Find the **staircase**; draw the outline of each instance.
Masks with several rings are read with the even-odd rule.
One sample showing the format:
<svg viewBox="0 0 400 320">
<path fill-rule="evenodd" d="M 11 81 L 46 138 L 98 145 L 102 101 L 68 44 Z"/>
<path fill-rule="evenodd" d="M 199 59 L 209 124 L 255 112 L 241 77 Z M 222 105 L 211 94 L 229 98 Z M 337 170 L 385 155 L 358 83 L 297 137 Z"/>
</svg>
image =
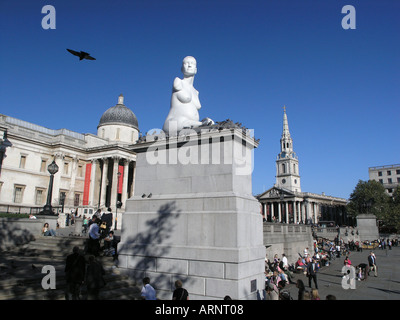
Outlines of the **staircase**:
<svg viewBox="0 0 400 320">
<path fill-rule="evenodd" d="M 22 246 L 16 247 L 14 250 L 0 253 L 0 300 L 65 300 L 65 289 L 66 285 L 64 272 L 66 257 L 71 254 L 74 246 L 78 246 L 83 251 L 85 244 L 86 238 L 68 236 L 70 237 L 37 237 L 36 240 Z M 112 257 L 96 257 L 97 261 L 101 262 L 106 272 L 104 278 L 106 282 L 106 286 L 100 291 L 100 300 L 131 300 L 140 299 L 140 286 L 123 274 L 120 271 Z M 44 265 L 49 265 L 54 267 L 56 271 L 56 289 L 43 289 L 41 283 L 46 274 L 41 272 Z M 86 299 L 86 287 L 82 284 L 81 293 L 81 299 Z"/>
</svg>

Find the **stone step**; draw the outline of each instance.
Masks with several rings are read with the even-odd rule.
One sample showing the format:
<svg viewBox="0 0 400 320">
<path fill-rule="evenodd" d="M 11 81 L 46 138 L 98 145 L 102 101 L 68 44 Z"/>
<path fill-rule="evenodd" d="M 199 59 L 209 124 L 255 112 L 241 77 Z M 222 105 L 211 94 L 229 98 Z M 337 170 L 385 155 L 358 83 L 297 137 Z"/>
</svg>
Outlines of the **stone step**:
<svg viewBox="0 0 400 320">
<path fill-rule="evenodd" d="M 99 296 L 100 300 L 140 300 L 140 288 L 136 287 L 125 287 L 113 289 L 111 290 L 106 287 L 100 291 Z M 64 290 L 57 289 L 55 290 L 43 290 L 42 292 L 32 293 L 27 293 L 21 296 L 11 298 L 6 300 L 65 300 L 65 294 Z M 86 293 L 82 291 L 81 296 L 81 300 L 86 300 L 87 298 Z"/>
<path fill-rule="evenodd" d="M 55 289 L 44 290 L 41 286 L 31 286 L 27 287 L 21 286 L 5 289 L 0 292 L 0 300 L 65 300 L 65 283 L 62 285 L 57 284 Z M 106 278 L 107 285 L 100 291 L 100 299 L 105 300 L 123 300 L 127 299 L 132 300 L 140 299 L 140 287 L 126 279 L 110 281 L 110 279 Z M 81 294 L 83 299 L 86 299 L 87 293 L 85 285 L 83 285 L 81 289 Z"/>
<path fill-rule="evenodd" d="M 16 271 L 11 274 L 0 274 L 1 282 L 1 287 L 2 289 L 10 287 L 19 286 L 25 286 L 30 285 L 34 286 L 36 285 L 41 286 L 41 282 L 45 274 L 41 273 L 41 269 L 27 271 L 25 270 Z M 118 268 L 105 268 L 106 273 L 104 277 L 107 280 L 111 281 L 123 279 L 126 280 L 129 278 L 124 275 L 119 273 Z M 65 285 L 65 278 L 64 265 L 55 266 L 56 278 L 56 283 L 61 285 Z"/>
<path fill-rule="evenodd" d="M 37 237 L 36 240 L 24 245 L 18 247 L 11 251 L 3 252 L 0 260 L 0 277 L 1 283 L 0 300 L 65 300 L 65 273 L 64 273 L 66 257 L 71 254 L 74 246 L 78 246 L 83 251 L 87 237 Z M 103 257 L 101 256 L 96 259 L 101 262 L 106 272 L 104 277 L 107 284 L 106 287 L 101 290 L 100 299 L 109 300 L 126 300 L 139 299 L 141 287 L 120 271 L 112 257 Z M 43 290 L 41 282 L 45 274 L 41 273 L 42 267 L 46 265 L 51 265 L 55 267 L 56 273 L 56 289 Z M 86 296 L 85 285 L 82 285 L 82 293 L 84 300 Z"/>
<path fill-rule="evenodd" d="M 56 268 L 56 290 L 45 290 L 42 288 L 41 281 L 45 275 L 37 271 L 27 277 L 25 271 L 25 277 L 15 274 L 6 279 L 2 279 L 2 284 L 0 294 L 0 300 L 25 300 L 36 299 L 40 300 L 44 298 L 47 299 L 57 297 L 64 299 L 64 294 L 66 285 L 64 267 L 65 266 L 61 265 Z M 106 272 L 104 278 L 107 284 L 103 291 L 112 291 L 113 296 L 117 295 L 119 290 L 124 289 L 124 295 L 128 295 L 129 289 L 133 295 L 141 291 L 140 290 L 136 283 L 130 279 L 126 275 L 115 273 L 118 272 L 117 268 L 109 268 Z M 84 290 L 85 285 L 81 286 Z M 107 295 L 110 293 L 105 293 L 103 294 Z"/>
</svg>

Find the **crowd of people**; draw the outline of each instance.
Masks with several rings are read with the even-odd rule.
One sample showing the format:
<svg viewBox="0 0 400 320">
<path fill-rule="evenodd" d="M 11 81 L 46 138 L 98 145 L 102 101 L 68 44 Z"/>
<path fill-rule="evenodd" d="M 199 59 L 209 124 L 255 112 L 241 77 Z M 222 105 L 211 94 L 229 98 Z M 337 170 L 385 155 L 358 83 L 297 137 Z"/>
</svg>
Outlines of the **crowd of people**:
<svg viewBox="0 0 400 320">
<path fill-rule="evenodd" d="M 65 271 L 67 284 L 65 296 L 66 300 L 79 300 L 81 297 L 80 293 L 83 283 L 86 287 L 88 300 L 98 300 L 100 291 L 105 285 L 105 278 L 104 280 L 105 271 L 102 265 L 97 258 L 102 254 L 105 256 L 112 256 L 115 260 L 117 257 L 117 245 L 119 241 L 114 235 L 112 228 L 112 213 L 110 207 L 106 212 L 102 213 L 100 208 L 90 219 L 83 215 L 83 232 L 88 236 L 85 248 L 81 250 L 77 247 L 73 247 L 73 253 L 67 257 Z M 75 219 L 73 218 L 74 214 L 72 214 L 71 224 L 73 224 Z"/>
<path fill-rule="evenodd" d="M 91 254 L 95 256 L 99 256 L 102 251 L 103 255 L 110 256 L 117 260 L 117 247 L 119 240 L 118 238 L 114 236 L 114 232 L 112 228 L 113 215 L 110 207 L 106 212 L 102 214 L 99 208 L 89 221 L 85 216 L 83 224 L 84 233 L 88 232 L 88 241 L 86 251 Z"/>
<path fill-rule="evenodd" d="M 371 246 L 367 248 L 391 249 L 394 246 L 398 246 L 398 239 L 379 239 L 373 242 L 377 245 L 373 246 L 369 243 L 362 243 L 355 241 L 351 241 L 345 242 L 341 239 L 336 238 L 333 241 L 325 238 L 317 238 L 313 243 L 313 249 L 305 248 L 295 263 L 289 264 L 285 253 L 280 258 L 276 253 L 271 261 L 266 255 L 265 262 L 265 292 L 264 299 L 269 300 L 293 300 L 289 292 L 285 287 L 291 284 L 295 284 L 298 291 L 297 300 L 320 300 L 318 289 L 318 282 L 317 278 L 318 270 L 324 267 L 329 267 L 332 261 L 339 258 L 344 258 L 343 262 L 343 266 L 347 267 L 342 275 L 345 278 L 350 272 L 350 268 L 354 266 L 355 274 L 354 281 L 366 281 L 372 272 L 375 277 L 378 277 L 377 258 L 373 251 L 370 252 L 366 261 L 357 265 L 353 265 L 350 256 L 350 252 L 362 252 L 364 246 Z M 295 274 L 302 274 L 307 275 L 309 291 L 307 290 L 304 282 L 300 278 L 294 283 Z M 328 295 L 324 298 L 331 301 L 337 298 L 333 295 Z"/>
<path fill-rule="evenodd" d="M 323 255 L 317 247 L 310 251 L 309 248 L 305 248 L 303 254 L 299 253 L 299 257 L 295 264 L 289 264 L 286 255 L 282 253 L 282 259 L 280 259 L 276 253 L 272 261 L 270 261 L 266 255 L 265 262 L 265 291 L 264 300 L 293 300 L 288 290 L 285 289 L 286 285 L 295 284 L 298 289 L 298 300 L 320 300 L 318 291 L 317 272 L 323 265 L 330 265 L 325 263 L 325 259 L 330 259 L 327 254 L 323 253 Z M 296 273 L 298 274 L 303 273 L 308 276 L 308 284 L 311 290 L 307 292 L 304 282 L 299 278 L 295 283 L 293 280 Z M 331 300 L 332 296 L 326 298 Z M 311 288 L 314 283 L 315 288 Z"/>
<path fill-rule="evenodd" d="M 81 291 L 83 285 L 86 286 L 88 300 L 98 300 L 100 291 L 106 284 L 104 279 L 105 271 L 102 265 L 93 255 L 89 255 L 86 261 L 84 254 L 80 252 L 79 247 L 75 246 L 72 253 L 66 259 L 65 273 L 67 286 L 66 285 L 65 298 L 67 300 L 79 300 L 82 298 Z"/>
</svg>

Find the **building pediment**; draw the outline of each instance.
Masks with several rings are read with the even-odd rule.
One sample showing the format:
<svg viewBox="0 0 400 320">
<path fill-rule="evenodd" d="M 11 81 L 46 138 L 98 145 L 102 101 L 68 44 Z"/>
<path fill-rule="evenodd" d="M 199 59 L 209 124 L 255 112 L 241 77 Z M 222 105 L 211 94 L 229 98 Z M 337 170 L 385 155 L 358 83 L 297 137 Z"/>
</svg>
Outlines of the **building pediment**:
<svg viewBox="0 0 400 320">
<path fill-rule="evenodd" d="M 283 188 L 279 188 L 274 186 L 258 196 L 256 197 L 260 200 L 265 199 L 279 199 L 281 196 L 282 194 L 285 198 L 288 197 L 294 197 L 295 195 L 295 193 Z"/>
</svg>

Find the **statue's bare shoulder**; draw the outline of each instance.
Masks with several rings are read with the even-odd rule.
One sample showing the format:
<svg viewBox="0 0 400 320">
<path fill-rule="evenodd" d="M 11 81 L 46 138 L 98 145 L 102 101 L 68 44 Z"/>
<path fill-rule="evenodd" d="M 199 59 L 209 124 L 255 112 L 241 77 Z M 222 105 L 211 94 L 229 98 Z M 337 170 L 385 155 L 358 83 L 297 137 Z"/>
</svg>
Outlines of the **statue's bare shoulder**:
<svg viewBox="0 0 400 320">
<path fill-rule="evenodd" d="M 179 91 L 183 89 L 182 79 L 181 79 L 177 77 L 174 80 L 173 85 L 173 89 L 174 93 L 175 91 Z"/>
</svg>

